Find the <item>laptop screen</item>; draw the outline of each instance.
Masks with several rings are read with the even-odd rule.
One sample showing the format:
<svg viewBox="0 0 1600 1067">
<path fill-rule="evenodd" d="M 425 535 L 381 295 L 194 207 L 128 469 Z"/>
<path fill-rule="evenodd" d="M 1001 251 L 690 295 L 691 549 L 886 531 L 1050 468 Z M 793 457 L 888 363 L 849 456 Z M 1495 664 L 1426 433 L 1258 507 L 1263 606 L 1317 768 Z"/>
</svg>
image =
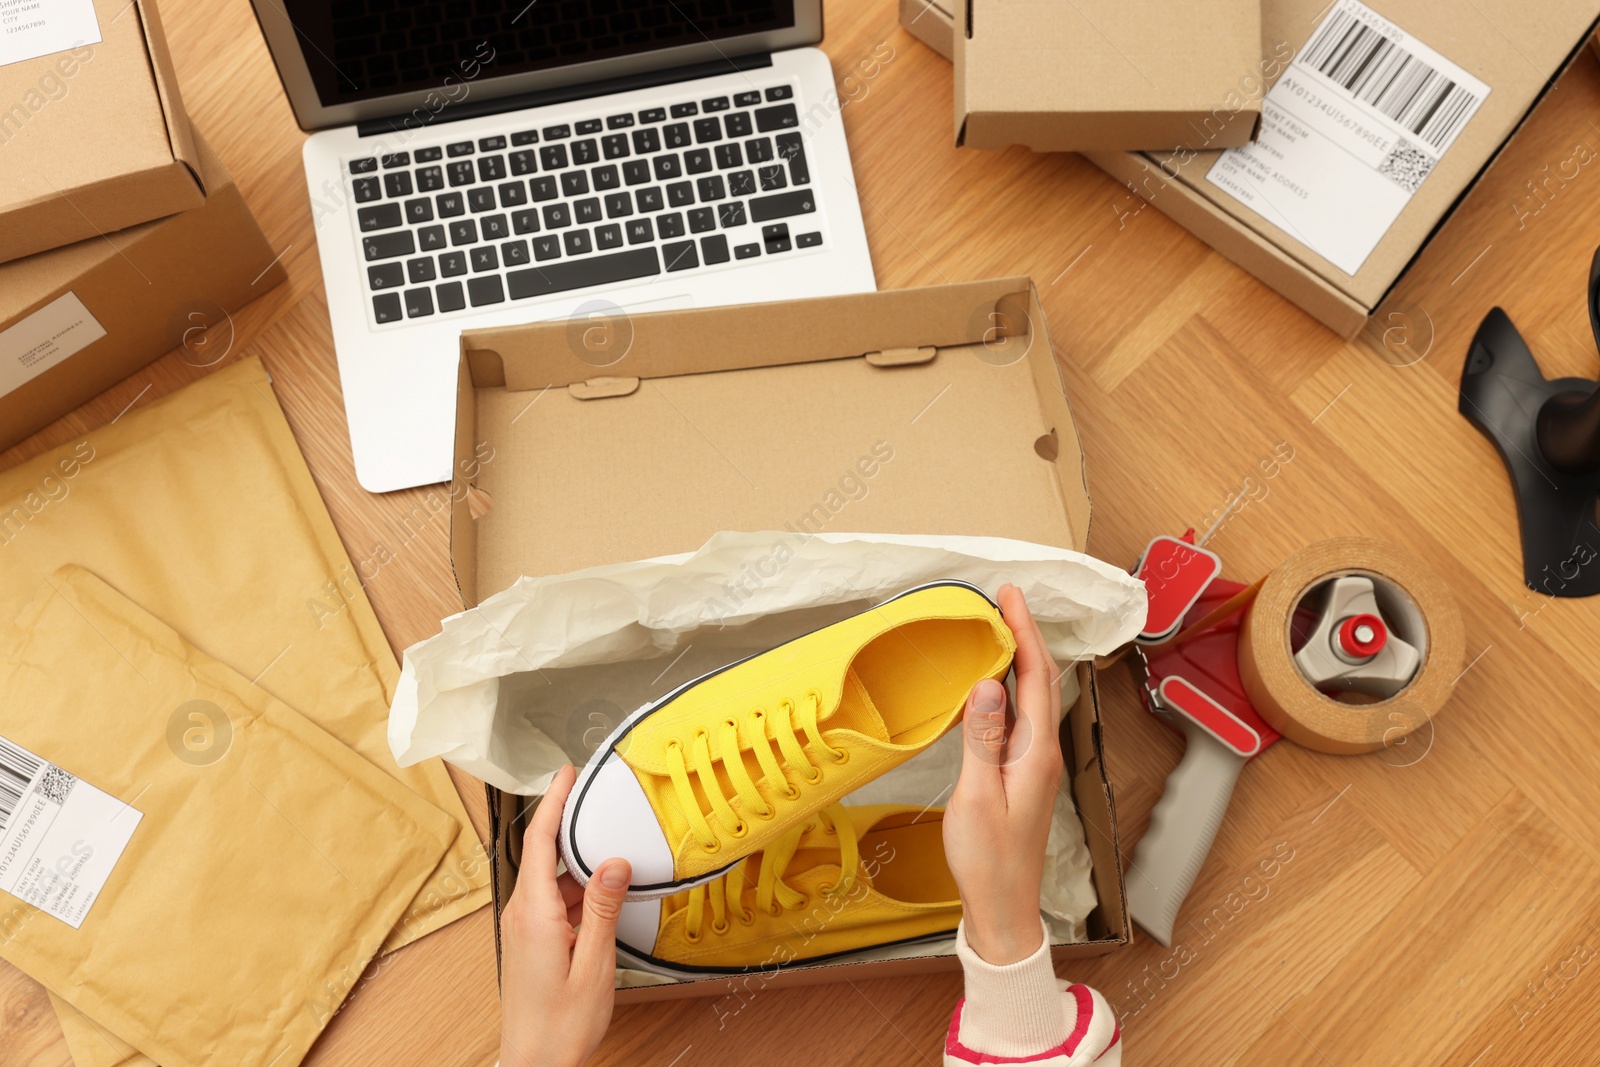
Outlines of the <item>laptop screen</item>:
<svg viewBox="0 0 1600 1067">
<path fill-rule="evenodd" d="M 472 80 L 540 71 L 789 28 L 795 24 L 795 0 L 439 0 L 423 3 L 388 0 L 283 0 L 321 103 L 326 107 L 414 91 L 441 90 Z"/>
</svg>

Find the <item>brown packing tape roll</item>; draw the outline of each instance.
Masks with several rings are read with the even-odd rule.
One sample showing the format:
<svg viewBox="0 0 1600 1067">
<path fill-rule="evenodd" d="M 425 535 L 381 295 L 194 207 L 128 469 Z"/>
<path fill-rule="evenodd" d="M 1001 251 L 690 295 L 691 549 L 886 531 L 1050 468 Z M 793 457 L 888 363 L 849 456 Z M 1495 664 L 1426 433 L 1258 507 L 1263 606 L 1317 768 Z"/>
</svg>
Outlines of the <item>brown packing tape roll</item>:
<svg viewBox="0 0 1600 1067">
<path fill-rule="evenodd" d="M 1294 553 L 1269 575 L 1242 624 L 1238 652 L 1240 678 L 1255 710 L 1285 737 L 1312 750 L 1341 754 L 1369 752 L 1397 742 L 1427 723 L 1445 702 L 1460 668 L 1464 643 L 1462 619 L 1455 600 L 1445 583 L 1416 557 L 1386 542 L 1367 538 L 1338 538 L 1316 543 Z M 1410 683 L 1393 697 L 1368 703 L 1345 703 L 1322 694 L 1304 678 L 1294 661 L 1290 645 L 1290 621 L 1297 606 L 1320 583 L 1349 574 L 1369 575 L 1401 590 L 1415 610 L 1398 613 L 1409 617 L 1396 620 L 1396 633 L 1420 648 L 1421 664 Z"/>
</svg>

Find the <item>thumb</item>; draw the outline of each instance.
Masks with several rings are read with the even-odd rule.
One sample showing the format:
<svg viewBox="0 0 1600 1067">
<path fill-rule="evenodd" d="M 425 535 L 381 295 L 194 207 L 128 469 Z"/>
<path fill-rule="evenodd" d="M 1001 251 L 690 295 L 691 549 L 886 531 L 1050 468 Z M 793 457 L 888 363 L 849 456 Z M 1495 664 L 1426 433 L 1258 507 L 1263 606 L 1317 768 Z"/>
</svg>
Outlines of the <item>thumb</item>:
<svg viewBox="0 0 1600 1067">
<path fill-rule="evenodd" d="M 984 679 L 977 683 L 969 694 L 963 722 L 965 747 L 958 788 L 987 792 L 999 790 L 1001 781 L 1000 768 L 1005 759 L 1007 694 L 1003 684 L 993 679 Z"/>
<path fill-rule="evenodd" d="M 631 865 L 625 860 L 613 859 L 603 863 L 585 887 L 583 914 L 573 958 L 573 972 L 584 979 L 610 986 L 615 966 L 615 931 L 631 876 Z"/>
</svg>

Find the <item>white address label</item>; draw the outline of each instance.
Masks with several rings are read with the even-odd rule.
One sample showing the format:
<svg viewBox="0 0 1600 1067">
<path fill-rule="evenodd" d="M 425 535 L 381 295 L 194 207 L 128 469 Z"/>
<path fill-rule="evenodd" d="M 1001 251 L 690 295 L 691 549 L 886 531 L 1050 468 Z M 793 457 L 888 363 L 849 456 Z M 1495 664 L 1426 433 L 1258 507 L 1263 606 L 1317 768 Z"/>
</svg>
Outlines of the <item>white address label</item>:
<svg viewBox="0 0 1600 1067">
<path fill-rule="evenodd" d="M 0 737 L 0 889 L 79 929 L 142 819 L 142 813 L 20 746 Z"/>
<path fill-rule="evenodd" d="M 107 332 L 74 292 L 69 291 L 6 329 L 0 332 L 0 397 L 11 392 L 105 336 Z"/>
<path fill-rule="evenodd" d="M 1258 141 L 1223 153 L 1206 175 L 1208 181 L 1267 219 L 1349 275 L 1356 273 L 1490 92 L 1490 87 L 1357 0 L 1339 0 L 1265 98 Z"/>
</svg>

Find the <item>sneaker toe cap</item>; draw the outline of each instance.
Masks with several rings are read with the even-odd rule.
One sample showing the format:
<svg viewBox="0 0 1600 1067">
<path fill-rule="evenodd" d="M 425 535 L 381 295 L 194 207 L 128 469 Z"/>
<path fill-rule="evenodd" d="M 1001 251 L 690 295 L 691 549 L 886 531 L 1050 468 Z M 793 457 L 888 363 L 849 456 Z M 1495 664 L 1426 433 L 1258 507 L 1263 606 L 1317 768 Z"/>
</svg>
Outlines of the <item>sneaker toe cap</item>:
<svg viewBox="0 0 1600 1067">
<path fill-rule="evenodd" d="M 569 806 L 566 814 L 569 867 L 576 861 L 575 874 L 585 883 L 596 868 L 609 858 L 628 859 L 632 869 L 631 888 L 661 886 L 674 881 L 674 854 L 645 793 L 634 772 L 614 752 L 605 759 Z M 653 930 L 649 944 L 654 942 Z"/>
</svg>

